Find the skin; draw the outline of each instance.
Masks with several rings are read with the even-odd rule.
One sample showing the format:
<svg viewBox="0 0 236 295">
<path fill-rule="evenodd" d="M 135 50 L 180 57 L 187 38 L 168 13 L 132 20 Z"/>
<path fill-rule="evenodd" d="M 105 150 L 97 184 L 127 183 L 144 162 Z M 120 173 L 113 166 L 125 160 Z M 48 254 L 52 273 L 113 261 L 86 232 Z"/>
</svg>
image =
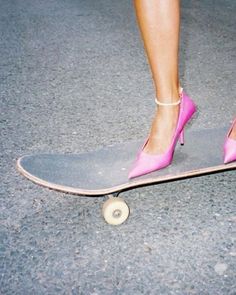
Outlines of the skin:
<svg viewBox="0 0 236 295">
<path fill-rule="evenodd" d="M 137 21 L 140 31 L 150 67 L 154 84 L 156 96 L 159 101 L 166 103 L 175 102 L 179 100 L 179 89 L 180 85 L 178 68 L 179 50 L 180 20 L 180 0 L 134 0 L 134 5 Z M 158 106 L 154 115 L 149 136 L 149 140 L 144 148 L 144 152 L 151 154 L 162 154 L 166 151 L 170 144 L 177 124 L 179 111 L 179 105 L 177 106 Z M 234 126 L 229 138 L 236 139 L 236 126 Z"/>
<path fill-rule="evenodd" d="M 175 102 L 179 100 L 179 83 L 178 62 L 178 58 L 180 26 L 180 5 L 179 0 L 134 0 L 134 4 L 137 20 L 147 56 L 150 67 L 155 88 L 156 96 L 159 101 L 166 103 Z M 179 105 L 175 106 L 158 106 L 155 112 L 150 132 L 149 139 L 144 149 L 145 152 L 152 154 L 161 154 L 165 152 L 171 142 L 178 118 L 179 109 Z"/>
<path fill-rule="evenodd" d="M 229 138 L 236 140 L 236 124 L 234 124 L 233 128 L 229 135 Z"/>
</svg>

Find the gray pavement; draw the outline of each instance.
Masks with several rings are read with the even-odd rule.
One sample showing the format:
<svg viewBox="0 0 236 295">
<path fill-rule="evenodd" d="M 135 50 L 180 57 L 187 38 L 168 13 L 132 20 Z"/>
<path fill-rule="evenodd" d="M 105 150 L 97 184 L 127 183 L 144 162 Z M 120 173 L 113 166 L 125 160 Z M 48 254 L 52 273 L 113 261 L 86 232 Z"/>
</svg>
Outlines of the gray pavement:
<svg viewBox="0 0 236 295">
<path fill-rule="evenodd" d="M 132 190 L 120 195 L 126 199 L 131 208 L 130 219 L 123 226 L 114 227 L 106 224 L 100 214 L 103 198 L 90 198 L 67 195 L 40 187 L 23 178 L 15 169 L 15 161 L 20 155 L 42 152 L 74 153 L 93 150 L 98 147 L 145 137 L 148 131 L 154 107 L 153 87 L 150 73 L 135 19 L 132 1 L 90 0 L 26 0 L 22 1 L 0 0 L 0 114 L 1 239 L 0 243 L 1 259 L 0 294 L 157 294 L 236 294 L 236 176 L 234 171 Z M 198 115 L 189 128 L 194 129 L 229 125 L 236 113 L 235 53 L 236 1 L 222 0 L 184 0 L 182 4 L 182 20 L 180 66 L 181 81 L 185 89 L 198 105 Z"/>
</svg>

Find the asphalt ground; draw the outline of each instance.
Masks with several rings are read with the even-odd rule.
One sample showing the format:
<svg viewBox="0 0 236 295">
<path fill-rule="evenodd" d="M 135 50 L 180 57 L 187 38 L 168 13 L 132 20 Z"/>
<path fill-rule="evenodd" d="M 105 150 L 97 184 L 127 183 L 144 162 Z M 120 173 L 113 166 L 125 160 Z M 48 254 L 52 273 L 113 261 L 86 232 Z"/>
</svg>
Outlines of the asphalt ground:
<svg viewBox="0 0 236 295">
<path fill-rule="evenodd" d="M 18 157 L 26 154 L 44 152 L 75 153 L 93 150 L 103 146 L 143 138 L 147 135 L 154 110 L 154 90 L 149 69 L 135 18 L 132 1 L 90 0 L 23 0 L 0 0 L 0 116 L 1 238 L 0 245 L 1 259 L 0 294 L 136 294 L 231 294 L 236 294 L 236 176 L 234 171 L 131 190 L 122 195 L 130 205 L 131 213 L 126 223 L 116 227 L 106 224 L 100 214 L 104 198 L 79 197 L 49 190 L 36 185 L 25 179 L 16 171 L 15 164 Z M 180 57 L 180 73 L 182 85 L 198 106 L 198 114 L 189 128 L 196 129 L 229 125 L 236 113 L 235 53 L 236 45 L 235 26 L 236 1 L 223 0 L 181 1 L 182 15 Z"/>
</svg>

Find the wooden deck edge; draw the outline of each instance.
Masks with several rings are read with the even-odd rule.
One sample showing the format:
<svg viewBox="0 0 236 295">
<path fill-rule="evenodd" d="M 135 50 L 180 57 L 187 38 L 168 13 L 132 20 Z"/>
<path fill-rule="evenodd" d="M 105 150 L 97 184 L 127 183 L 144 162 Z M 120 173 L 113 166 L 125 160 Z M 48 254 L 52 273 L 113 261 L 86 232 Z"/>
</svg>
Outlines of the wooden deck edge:
<svg viewBox="0 0 236 295">
<path fill-rule="evenodd" d="M 188 178 L 196 177 L 205 175 L 209 174 L 218 173 L 225 171 L 236 169 L 236 163 L 226 164 L 201 169 L 174 175 L 166 175 L 162 177 L 136 180 L 132 180 L 126 183 L 127 184 L 120 185 L 110 188 L 101 189 L 95 190 L 79 189 L 68 186 L 59 185 L 54 183 L 48 182 L 37 177 L 31 174 L 24 169 L 20 164 L 22 157 L 17 160 L 16 166 L 18 171 L 24 176 L 33 182 L 47 188 L 70 194 L 89 196 L 97 196 L 110 194 L 121 191 L 139 187 L 140 186 L 144 186 L 161 183 L 180 180 Z"/>
</svg>

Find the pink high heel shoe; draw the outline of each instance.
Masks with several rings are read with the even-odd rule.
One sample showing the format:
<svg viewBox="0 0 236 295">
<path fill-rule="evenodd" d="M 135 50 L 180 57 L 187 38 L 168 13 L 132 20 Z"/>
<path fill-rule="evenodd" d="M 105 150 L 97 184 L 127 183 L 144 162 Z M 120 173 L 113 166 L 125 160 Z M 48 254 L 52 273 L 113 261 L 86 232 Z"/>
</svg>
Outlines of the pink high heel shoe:
<svg viewBox="0 0 236 295">
<path fill-rule="evenodd" d="M 229 137 L 235 124 L 236 124 L 236 117 L 232 125 L 229 130 L 226 138 L 224 144 L 224 164 L 231 162 L 236 161 L 236 140 Z"/>
<path fill-rule="evenodd" d="M 181 88 L 180 96 L 180 100 L 175 103 L 162 103 L 155 99 L 157 105 L 169 106 L 176 105 L 180 104 L 179 116 L 176 129 L 173 136 L 172 141 L 169 147 L 164 154 L 158 155 L 152 155 L 145 152 L 143 150 L 147 143 L 149 139 L 146 140 L 142 148 L 138 154 L 135 162 L 128 176 L 129 179 L 149 173 L 166 167 L 171 164 L 173 157 L 175 147 L 178 139 L 183 146 L 184 142 L 184 128 L 187 123 L 191 118 L 196 111 L 196 107 L 194 103 Z"/>
</svg>

